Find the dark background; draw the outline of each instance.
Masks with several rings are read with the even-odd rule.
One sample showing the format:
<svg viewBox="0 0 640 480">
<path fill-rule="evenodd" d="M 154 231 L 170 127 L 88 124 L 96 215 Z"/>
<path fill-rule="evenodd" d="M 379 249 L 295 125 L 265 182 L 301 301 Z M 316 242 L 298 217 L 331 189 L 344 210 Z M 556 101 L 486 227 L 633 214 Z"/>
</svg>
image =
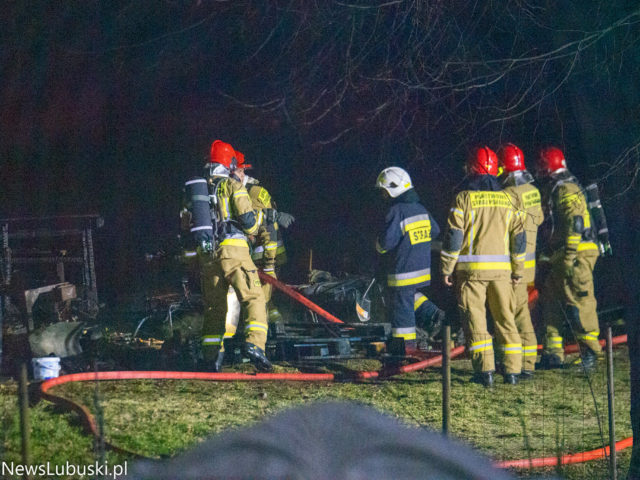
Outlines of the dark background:
<svg viewBox="0 0 640 480">
<path fill-rule="evenodd" d="M 443 227 L 454 190 L 461 185 L 467 147 L 481 141 L 495 150 L 509 140 L 523 148 L 530 170 L 540 146 L 554 143 L 564 150 L 571 170 L 584 182 L 598 180 L 610 224 L 615 257 L 598 263 L 600 302 L 616 303 L 636 294 L 627 287 L 638 266 L 634 236 L 640 212 L 636 182 L 640 136 L 640 15 L 637 2 L 606 1 L 500 2 L 439 1 L 343 2 L 268 1 L 32 2 L 17 0 L 0 5 L 0 216 L 102 213 L 107 225 L 97 234 L 98 280 L 102 300 L 120 302 L 139 292 L 148 273 L 143 254 L 175 248 L 182 183 L 201 170 L 213 139 L 229 142 L 256 167 L 252 172 L 271 193 L 281 210 L 292 213 L 298 220 L 285 236 L 290 259 L 285 278 L 293 283 L 303 281 L 311 248 L 316 268 L 337 270 L 345 254 L 353 256 L 357 269 L 371 272 L 375 265 L 374 232 L 382 208 L 373 186 L 380 169 L 394 164 L 408 169 L 425 204 Z"/>
</svg>

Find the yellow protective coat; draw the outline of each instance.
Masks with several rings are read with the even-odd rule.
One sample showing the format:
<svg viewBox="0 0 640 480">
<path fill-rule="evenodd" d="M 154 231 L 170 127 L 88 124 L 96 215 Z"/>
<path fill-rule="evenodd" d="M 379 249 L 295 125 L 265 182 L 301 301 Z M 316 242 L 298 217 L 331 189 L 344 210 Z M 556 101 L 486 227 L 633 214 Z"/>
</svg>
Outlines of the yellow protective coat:
<svg viewBox="0 0 640 480">
<path fill-rule="evenodd" d="M 557 355 L 560 359 L 564 359 L 564 336 L 568 336 L 570 344 L 575 334 L 579 343 L 587 346 L 597 354 L 602 350 L 598 342 L 599 326 L 596 310 L 597 302 L 594 295 L 593 270 L 600 253 L 597 244 L 583 236 L 583 232 L 576 231 L 577 217 L 581 218 L 585 229 L 591 229 L 591 220 L 585 196 L 581 188 L 577 183 L 566 181 L 556 187 L 550 197 L 543 199 L 553 215 L 554 228 L 550 243 L 552 250 L 550 258 L 552 268 L 541 289 L 541 299 L 546 326 L 546 337 L 545 352 Z M 563 327 L 566 320 L 574 330 L 567 332 Z"/>
<path fill-rule="evenodd" d="M 203 298 L 205 306 L 205 312 L 202 333 L 202 353 L 205 360 L 215 360 L 223 347 L 223 341 L 225 334 L 225 321 L 227 313 L 227 297 L 230 285 L 234 289 L 245 314 L 245 325 L 246 341 L 264 349 L 268 330 L 266 318 L 266 305 L 256 267 L 251 258 L 247 240 L 244 235 L 236 234 L 223 239 L 214 254 L 200 253 Z M 218 208 L 224 220 L 243 218 L 248 219 L 253 217 L 254 221 L 252 225 L 243 230 L 245 235 L 256 235 L 259 229 L 248 193 L 240 182 L 232 178 L 223 179 L 217 191 Z"/>
<path fill-rule="evenodd" d="M 474 371 L 491 371 L 495 369 L 493 342 L 487 328 L 485 303 L 488 302 L 494 320 L 497 339 L 502 346 L 506 373 L 520 373 L 522 366 L 522 342 L 514 321 L 515 293 L 511 285 L 512 275 L 522 277 L 524 270 L 525 246 L 522 205 L 518 197 L 503 191 L 463 191 L 457 195 L 448 217 L 448 229 L 441 255 L 443 275 L 453 275 L 458 302 L 458 306 L 468 338 Z"/>
<path fill-rule="evenodd" d="M 516 301 L 514 319 L 522 340 L 523 356 L 523 370 L 534 371 L 537 358 L 537 341 L 531 318 L 528 302 L 528 285 L 533 285 L 535 279 L 536 261 L 536 248 L 538 228 L 545 219 L 541 205 L 541 198 L 539 190 L 533 184 L 528 183 L 522 185 L 505 187 L 505 191 L 519 198 L 524 210 L 524 226 L 527 241 L 524 266 L 525 266 L 523 278 L 519 285 L 514 286 Z"/>
</svg>

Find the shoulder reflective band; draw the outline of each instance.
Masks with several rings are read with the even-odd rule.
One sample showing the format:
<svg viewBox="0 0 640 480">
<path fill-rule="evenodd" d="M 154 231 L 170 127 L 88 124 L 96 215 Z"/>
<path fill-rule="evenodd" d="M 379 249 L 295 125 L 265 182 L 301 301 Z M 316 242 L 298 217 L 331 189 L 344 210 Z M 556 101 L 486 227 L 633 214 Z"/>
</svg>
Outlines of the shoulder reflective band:
<svg viewBox="0 0 640 480">
<path fill-rule="evenodd" d="M 404 273 L 387 275 L 387 285 L 392 287 L 396 287 L 419 284 L 420 283 L 430 281 L 431 278 L 430 273 L 430 268 L 426 269 L 413 272 Z"/>
<path fill-rule="evenodd" d="M 541 204 L 541 197 L 539 192 L 537 189 L 523 194 L 522 197 L 525 210 L 526 209 L 542 205 Z"/>
<path fill-rule="evenodd" d="M 513 208 L 514 206 L 512 200 L 508 194 L 504 192 L 470 192 L 471 207 L 474 208 L 490 207 L 507 208 Z"/>
<path fill-rule="evenodd" d="M 409 230 L 424 227 L 430 227 L 431 225 L 428 213 L 409 217 L 404 220 L 399 224 L 403 235 Z"/>
</svg>

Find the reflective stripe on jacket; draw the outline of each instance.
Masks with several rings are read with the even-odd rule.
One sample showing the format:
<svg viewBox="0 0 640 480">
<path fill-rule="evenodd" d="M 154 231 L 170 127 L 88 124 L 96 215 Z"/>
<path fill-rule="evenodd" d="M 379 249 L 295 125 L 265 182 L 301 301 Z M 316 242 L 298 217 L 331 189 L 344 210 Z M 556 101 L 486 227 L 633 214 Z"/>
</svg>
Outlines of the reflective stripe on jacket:
<svg viewBox="0 0 640 480">
<path fill-rule="evenodd" d="M 524 228 L 526 235 L 526 249 L 523 282 L 530 283 L 534 281 L 536 268 L 536 247 L 538 228 L 542 223 L 544 219 L 544 215 L 541 205 L 541 198 L 539 190 L 530 183 L 516 186 L 505 186 L 504 190 L 507 192 L 517 196 L 521 201 L 524 209 Z"/>
<path fill-rule="evenodd" d="M 229 258 L 234 256 L 233 250 L 237 248 L 248 248 L 246 235 L 256 235 L 259 229 L 259 225 L 247 191 L 240 181 L 234 178 L 230 177 L 221 180 L 217 188 L 217 207 L 222 221 L 226 222 L 227 230 L 222 238 L 216 253 L 217 258 Z"/>
<path fill-rule="evenodd" d="M 552 226 L 551 236 L 549 240 L 549 253 L 555 257 L 563 254 L 566 263 L 571 264 L 579 252 L 588 252 L 593 255 L 593 250 L 598 251 L 598 246 L 595 242 L 595 235 L 592 228 L 590 215 L 584 191 L 576 179 L 567 171 L 551 177 L 554 182 L 551 188 L 551 193 L 543 197 L 543 203 L 551 218 Z"/>
<path fill-rule="evenodd" d="M 466 190 L 457 195 L 448 218 L 448 228 L 441 253 L 442 274 L 451 275 L 455 270 L 457 274 L 467 279 L 481 280 L 486 279 L 509 279 L 512 274 L 522 276 L 524 272 L 526 241 L 522 218 L 523 212 L 521 201 L 517 196 L 503 191 L 472 191 Z"/>
<path fill-rule="evenodd" d="M 378 237 L 376 247 L 379 253 L 383 255 L 383 264 L 387 277 L 387 286 L 392 287 L 418 287 L 428 285 L 431 279 L 431 240 L 439 235 L 440 231 L 439 227 L 426 210 L 419 202 L 419 197 L 412 188 L 395 199 L 385 219 L 385 226 Z"/>
</svg>

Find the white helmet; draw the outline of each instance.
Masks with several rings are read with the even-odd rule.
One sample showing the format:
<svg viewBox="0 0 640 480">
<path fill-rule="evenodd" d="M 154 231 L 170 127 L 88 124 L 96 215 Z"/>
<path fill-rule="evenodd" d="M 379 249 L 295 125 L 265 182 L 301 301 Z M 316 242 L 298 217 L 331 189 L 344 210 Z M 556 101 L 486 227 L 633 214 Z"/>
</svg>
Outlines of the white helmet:
<svg viewBox="0 0 640 480">
<path fill-rule="evenodd" d="M 397 167 L 388 167 L 381 172 L 378 177 L 376 183 L 376 188 L 384 188 L 392 198 L 395 198 L 412 188 L 413 188 L 409 174 L 404 169 Z"/>
</svg>

